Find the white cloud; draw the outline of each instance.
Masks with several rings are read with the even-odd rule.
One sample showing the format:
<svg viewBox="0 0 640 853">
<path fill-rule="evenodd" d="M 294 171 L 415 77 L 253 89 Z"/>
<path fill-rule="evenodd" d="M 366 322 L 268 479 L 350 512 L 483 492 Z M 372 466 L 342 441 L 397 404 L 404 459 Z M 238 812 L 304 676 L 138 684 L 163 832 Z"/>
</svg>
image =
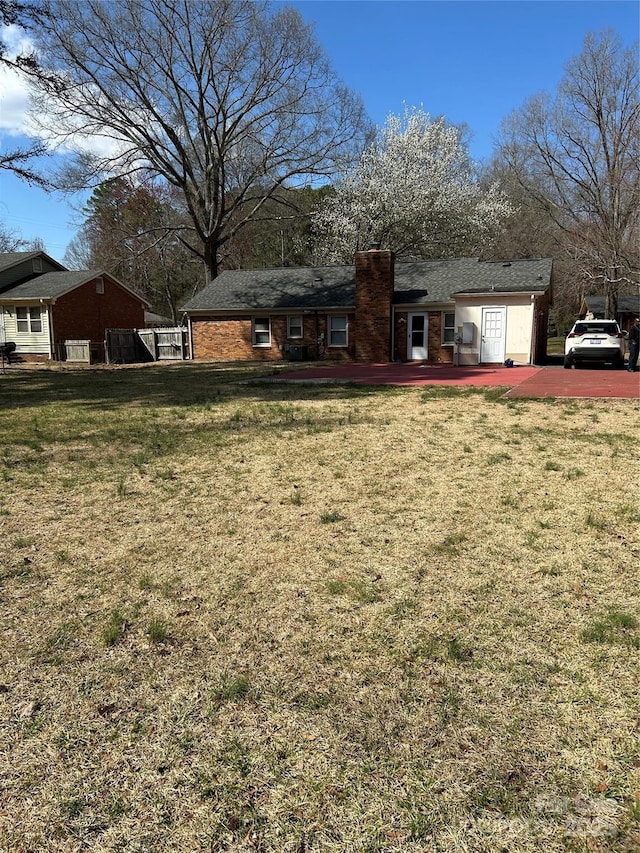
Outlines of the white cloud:
<svg viewBox="0 0 640 853">
<path fill-rule="evenodd" d="M 77 151 L 86 151 L 106 159 L 112 159 L 115 168 L 119 158 L 126 159 L 132 145 L 125 140 L 120 140 L 106 132 L 103 136 L 97 133 L 88 136 L 80 131 L 56 135 L 53 128 L 63 126 L 56 116 L 55 104 L 51 103 L 49 110 L 36 116 L 31 111 L 30 83 L 27 77 L 15 70 L 0 64 L 0 148 L 3 137 L 25 137 L 46 143 L 50 150 L 62 155 Z M 0 40 L 3 44 L 5 58 L 14 59 L 20 55 L 29 55 L 35 53 L 35 45 L 19 26 L 0 26 Z"/>
<path fill-rule="evenodd" d="M 0 39 L 3 43 L 5 47 L 7 57 L 13 59 L 20 55 L 29 55 L 35 52 L 35 44 L 28 36 L 25 30 L 14 24 L 0 26 Z"/>
<path fill-rule="evenodd" d="M 41 116 L 41 123 L 31 113 L 30 85 L 27 78 L 14 69 L 0 64 L 0 142 L 3 136 L 15 137 L 19 136 L 45 142 L 53 149 L 63 154 L 71 152 L 71 146 L 60 137 L 57 140 L 50 130 L 42 125 L 56 125 L 50 118 L 55 114 Z M 19 55 L 28 55 L 34 52 L 34 45 L 19 27 L 13 25 L 0 27 L 0 39 L 4 45 L 6 58 L 14 59 Z M 89 138 L 79 133 L 73 136 L 73 149 L 84 149 L 103 156 L 111 156 L 123 146 L 107 136 Z"/>
<path fill-rule="evenodd" d="M 30 99 L 28 82 L 25 77 L 13 69 L 2 65 L 0 69 L 0 132 L 9 135 L 22 135 L 34 138 L 40 138 L 37 127 L 29 115 Z M 14 59 L 19 55 L 27 55 L 33 52 L 34 48 L 33 44 L 26 36 L 23 30 L 14 25 L 0 27 L 0 37 L 5 49 L 5 55 L 7 59 Z"/>
</svg>

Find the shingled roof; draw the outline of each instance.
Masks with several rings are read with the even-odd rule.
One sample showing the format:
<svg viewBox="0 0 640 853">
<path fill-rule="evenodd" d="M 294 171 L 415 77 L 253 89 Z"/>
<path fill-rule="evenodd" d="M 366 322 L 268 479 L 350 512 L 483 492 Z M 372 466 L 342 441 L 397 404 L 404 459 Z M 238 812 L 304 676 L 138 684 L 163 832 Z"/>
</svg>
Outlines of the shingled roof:
<svg viewBox="0 0 640 853">
<path fill-rule="evenodd" d="M 149 303 L 146 299 L 133 291 L 110 274 L 102 270 L 87 270 L 75 271 L 63 270 L 65 271 L 43 273 L 13 286 L 4 289 L 0 294 L 0 300 L 31 300 L 35 299 L 50 300 L 54 299 L 100 277 L 107 278 L 132 295 L 148 307 Z"/>
<path fill-rule="evenodd" d="M 37 251 L 0 253 L 0 273 L 5 270 L 10 268 L 16 265 L 37 257 L 44 258 L 53 265 L 64 271 L 65 267 L 42 251 L 36 250 Z"/>
<path fill-rule="evenodd" d="M 618 296 L 617 303 L 618 313 L 629 313 L 640 317 L 640 295 L 627 295 L 623 294 Z M 588 295 L 584 297 L 584 303 L 588 311 L 592 312 L 596 315 L 604 314 L 605 308 L 605 296 Z"/>
<path fill-rule="evenodd" d="M 245 270 L 226 270 L 182 307 L 184 311 L 191 312 L 217 310 L 233 310 L 244 311 L 267 310 L 275 308 L 347 308 L 355 303 L 355 268 L 351 266 L 310 267 Z"/>
<path fill-rule="evenodd" d="M 310 309 L 349 308 L 355 304 L 355 268 L 350 266 L 337 266 L 288 268 L 225 271 L 182 307 L 186 313 L 202 313 L 216 311 L 264 311 L 276 309 Z M 394 304 L 419 304 L 452 302 L 454 295 L 464 294 L 544 292 L 550 285 L 552 259 L 521 260 L 508 262 L 487 262 L 472 258 L 398 262 L 395 266 Z"/>
<path fill-rule="evenodd" d="M 5 289 L 2 293 L 2 298 L 15 299 L 50 299 L 55 298 L 86 283 L 101 275 L 100 271 L 70 271 L 50 272 L 35 276 L 29 280 Z"/>
</svg>

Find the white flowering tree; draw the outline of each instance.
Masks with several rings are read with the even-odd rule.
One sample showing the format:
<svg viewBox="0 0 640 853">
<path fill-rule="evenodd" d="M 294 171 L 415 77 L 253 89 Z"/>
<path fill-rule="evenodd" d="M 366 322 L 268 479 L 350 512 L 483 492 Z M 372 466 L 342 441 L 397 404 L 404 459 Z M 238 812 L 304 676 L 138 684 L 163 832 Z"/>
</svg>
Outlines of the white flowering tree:
<svg viewBox="0 0 640 853">
<path fill-rule="evenodd" d="M 356 168 L 337 184 L 334 194 L 328 195 L 315 217 L 314 226 L 316 253 L 320 262 L 350 263 L 355 251 L 366 249 L 374 241 L 400 255 L 422 258 L 449 257 L 478 251 L 489 243 L 503 222 L 513 211 L 497 184 L 486 187 L 479 182 L 459 128 L 447 124 L 444 118 L 432 119 L 428 113 L 416 108 L 405 110 L 403 116 L 390 115 L 374 142 L 363 154 Z"/>
</svg>

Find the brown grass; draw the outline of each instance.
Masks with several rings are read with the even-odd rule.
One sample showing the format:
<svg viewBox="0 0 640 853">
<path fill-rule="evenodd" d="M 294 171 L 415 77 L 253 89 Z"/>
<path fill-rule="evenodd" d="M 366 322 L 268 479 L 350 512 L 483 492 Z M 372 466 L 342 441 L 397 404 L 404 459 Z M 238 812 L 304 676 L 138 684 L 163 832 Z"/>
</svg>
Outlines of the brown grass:
<svg viewBox="0 0 640 853">
<path fill-rule="evenodd" d="M 237 384 L 251 374 L 186 364 L 177 369 L 57 374 L 35 371 L 0 376 L 1 492 L 0 849 L 14 853 L 33 851 L 439 851 L 633 851 L 640 848 L 639 533 L 637 406 L 633 401 L 501 401 L 492 393 Z"/>
</svg>

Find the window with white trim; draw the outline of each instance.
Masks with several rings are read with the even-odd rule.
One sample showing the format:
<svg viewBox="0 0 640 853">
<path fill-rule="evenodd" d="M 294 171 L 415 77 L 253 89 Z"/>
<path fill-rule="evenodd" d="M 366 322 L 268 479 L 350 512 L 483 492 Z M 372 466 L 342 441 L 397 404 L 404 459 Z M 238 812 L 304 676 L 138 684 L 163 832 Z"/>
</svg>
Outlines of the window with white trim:
<svg viewBox="0 0 640 853">
<path fill-rule="evenodd" d="M 39 307 L 16 307 L 16 317 L 17 331 L 20 333 L 42 333 L 42 322 L 41 311 Z"/>
<path fill-rule="evenodd" d="M 42 258 L 38 257 L 32 259 L 32 266 L 33 272 L 37 273 L 41 273 L 43 268 L 42 265 Z"/>
<path fill-rule="evenodd" d="M 346 347 L 348 344 L 348 317 L 345 315 L 329 315 L 328 320 L 328 346 L 333 347 Z"/>
<path fill-rule="evenodd" d="M 104 278 L 100 277 L 96 279 L 96 294 L 104 294 L 105 290 L 104 289 Z"/>
<path fill-rule="evenodd" d="M 254 317 L 252 320 L 252 339 L 254 347 L 269 347 L 271 344 L 271 340 L 270 317 Z"/>
<path fill-rule="evenodd" d="M 287 337 L 291 339 L 299 339 L 303 337 L 303 319 L 302 315 L 289 315 L 287 318 Z"/>
<path fill-rule="evenodd" d="M 442 312 L 442 343 L 446 345 L 453 345 L 455 338 L 455 312 Z"/>
</svg>

